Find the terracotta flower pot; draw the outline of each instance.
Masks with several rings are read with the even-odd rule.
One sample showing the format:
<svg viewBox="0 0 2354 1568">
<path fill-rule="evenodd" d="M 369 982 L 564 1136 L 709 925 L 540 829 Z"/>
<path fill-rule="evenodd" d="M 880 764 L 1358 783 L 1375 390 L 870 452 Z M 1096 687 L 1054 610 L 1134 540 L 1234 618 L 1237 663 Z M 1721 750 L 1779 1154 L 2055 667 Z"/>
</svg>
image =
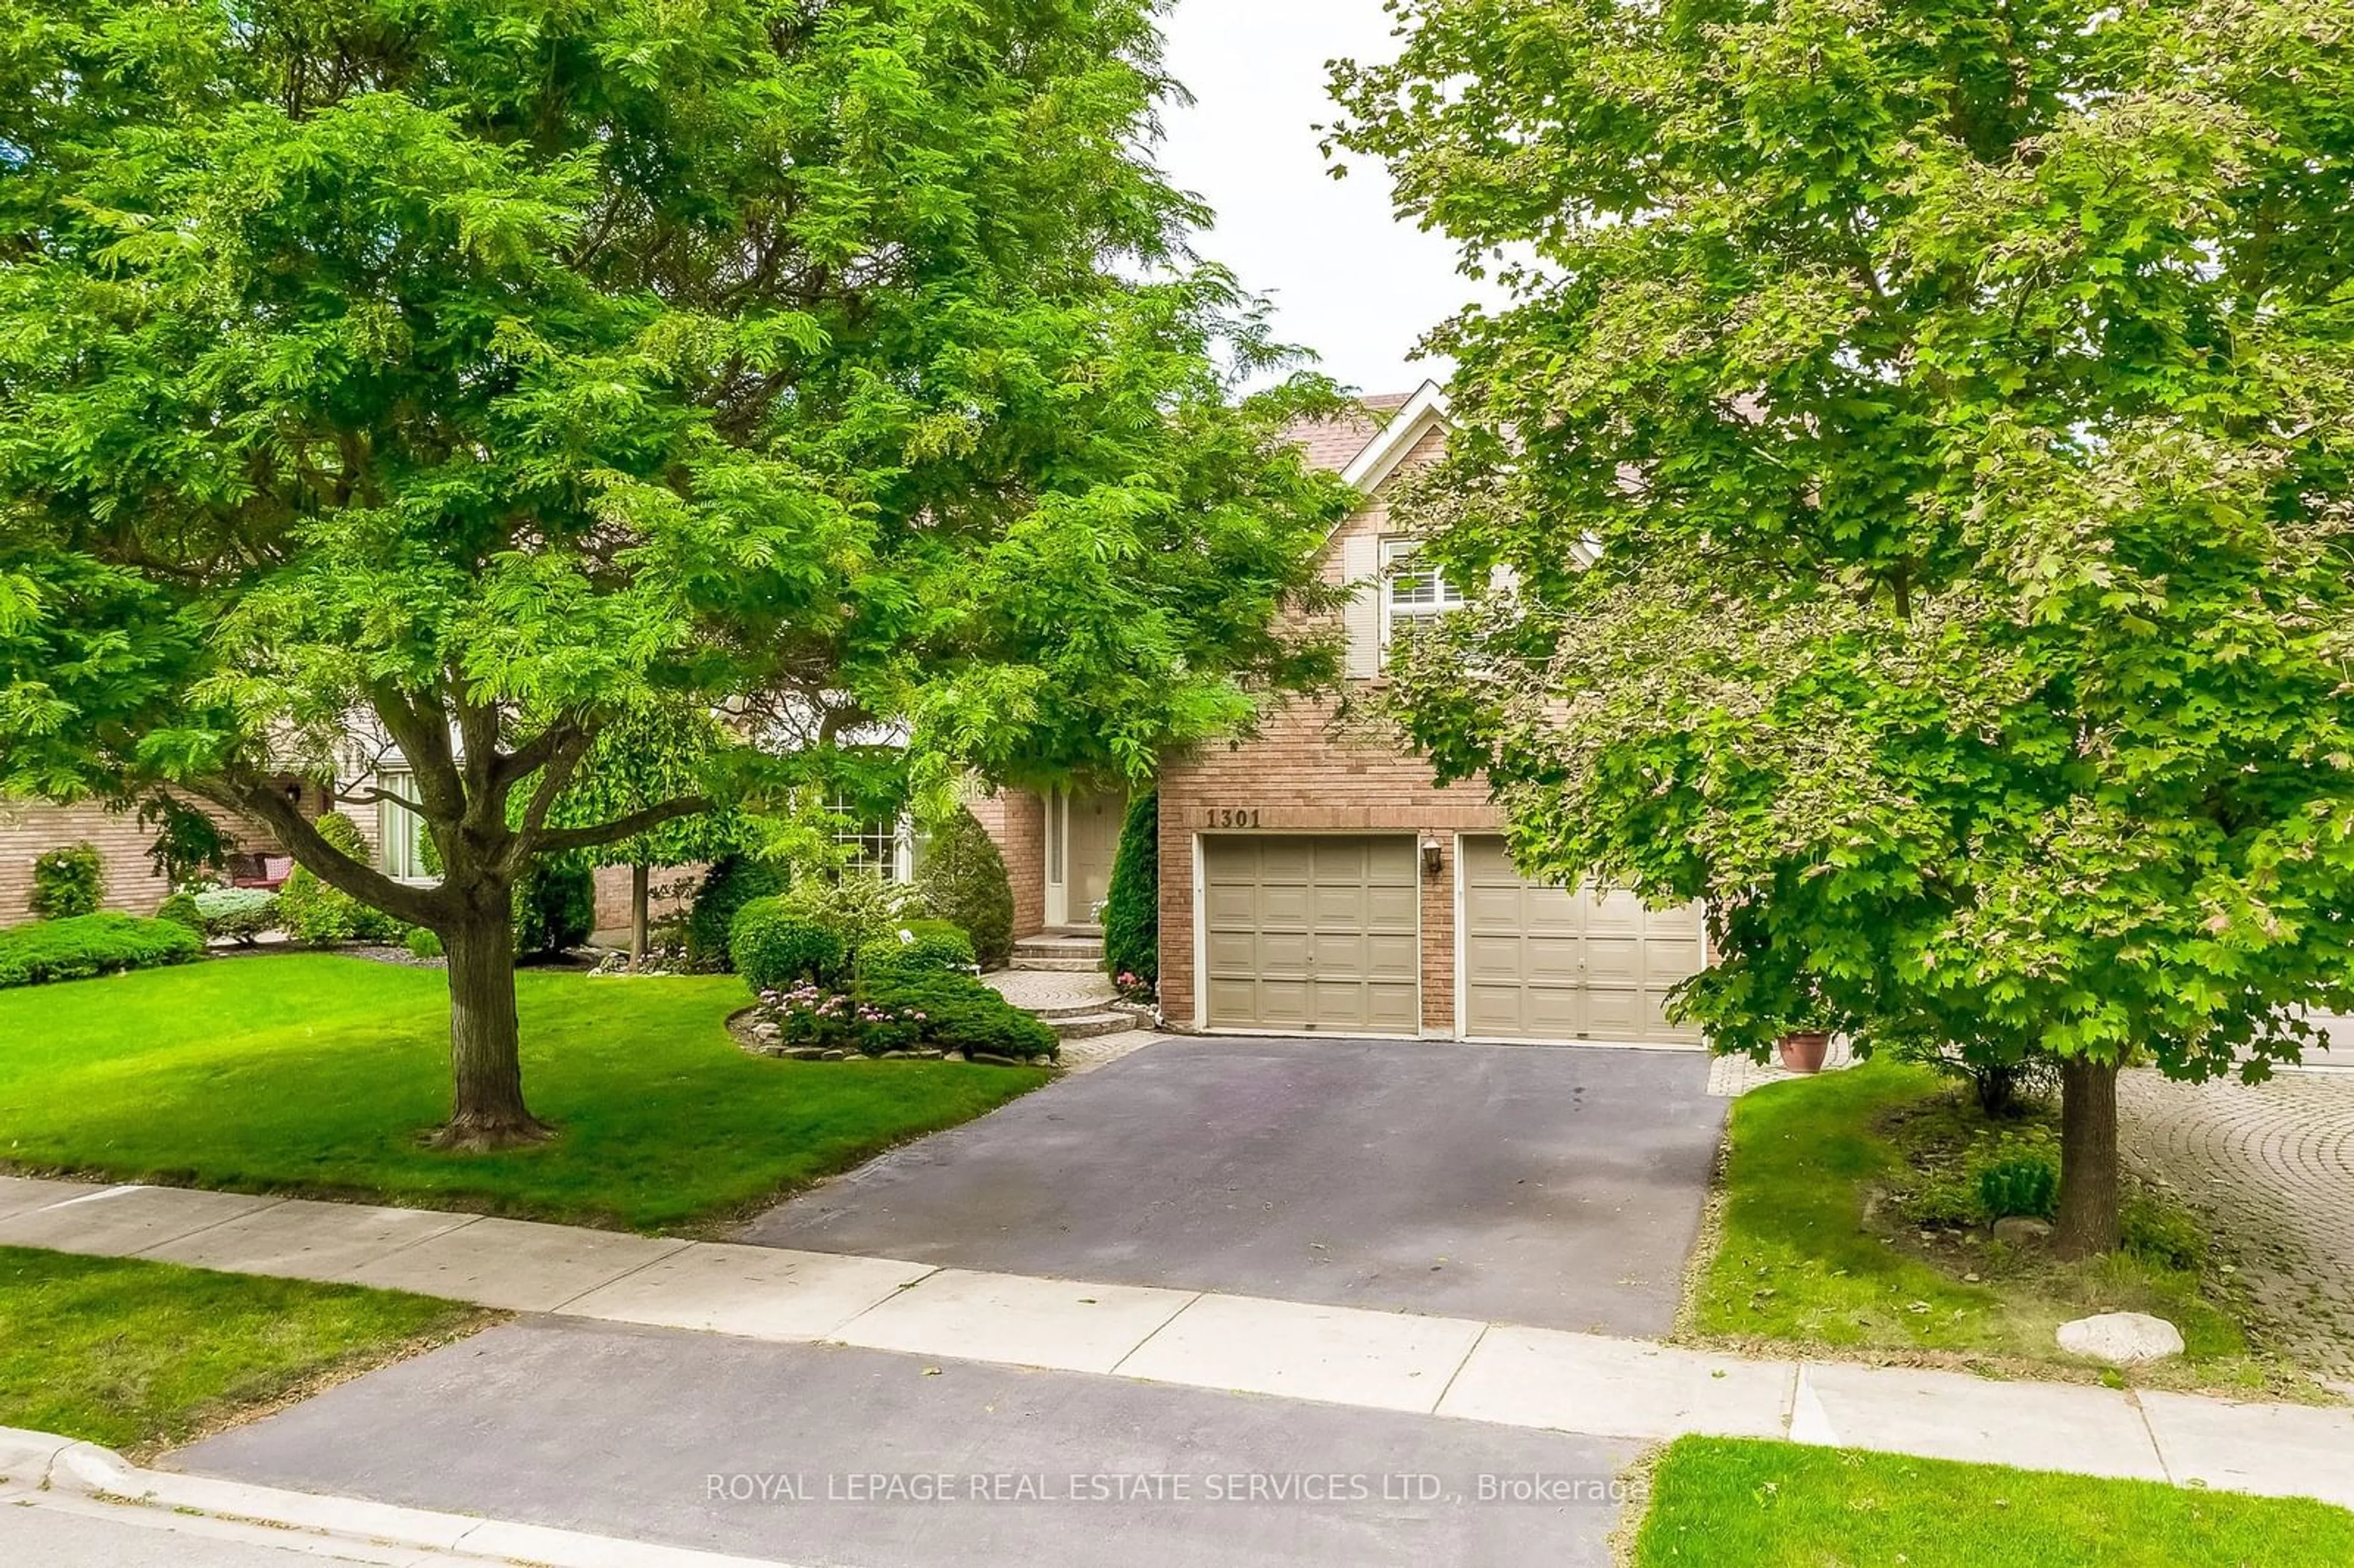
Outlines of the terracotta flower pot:
<svg viewBox="0 0 2354 1568">
<path fill-rule="evenodd" d="M 1822 1068 L 1831 1039 L 1828 1033 L 1808 1031 L 1786 1033 L 1777 1044 L 1778 1059 L 1784 1068 L 1796 1073 L 1809 1074 L 1818 1072 Z"/>
</svg>

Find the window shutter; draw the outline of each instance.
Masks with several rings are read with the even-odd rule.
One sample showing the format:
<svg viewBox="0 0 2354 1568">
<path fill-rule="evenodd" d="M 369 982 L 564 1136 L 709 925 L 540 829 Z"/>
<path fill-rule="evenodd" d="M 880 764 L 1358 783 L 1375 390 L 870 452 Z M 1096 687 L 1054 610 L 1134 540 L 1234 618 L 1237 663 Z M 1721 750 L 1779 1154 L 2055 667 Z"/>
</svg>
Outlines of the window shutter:
<svg viewBox="0 0 2354 1568">
<path fill-rule="evenodd" d="M 1341 540 L 1342 580 L 1352 591 L 1344 613 L 1346 637 L 1344 673 L 1350 679 L 1371 679 L 1380 674 L 1382 657 L 1382 616 L 1379 539 L 1368 534 L 1348 535 Z"/>
</svg>

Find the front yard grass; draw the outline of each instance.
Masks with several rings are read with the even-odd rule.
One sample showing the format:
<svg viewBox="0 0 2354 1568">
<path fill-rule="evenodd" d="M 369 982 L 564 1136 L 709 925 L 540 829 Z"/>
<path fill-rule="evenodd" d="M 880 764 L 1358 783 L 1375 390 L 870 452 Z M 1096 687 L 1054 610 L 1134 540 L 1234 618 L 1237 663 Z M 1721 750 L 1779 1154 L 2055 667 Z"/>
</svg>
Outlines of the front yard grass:
<svg viewBox="0 0 2354 1568">
<path fill-rule="evenodd" d="M 561 1136 L 546 1145 L 489 1154 L 440 1153 L 419 1141 L 449 1111 L 447 1002 L 443 973 L 320 953 L 238 959 L 0 993 L 0 1161 L 21 1172 L 71 1171 L 120 1180 L 376 1200 L 653 1231 L 718 1222 L 910 1138 L 969 1120 L 1047 1081 L 1042 1070 L 933 1061 L 803 1063 L 751 1057 L 733 1044 L 724 1020 L 750 999 L 737 977 L 592 978 L 575 972 L 525 970 L 517 978 L 526 1096 Z"/>
<path fill-rule="evenodd" d="M 1899 1354 L 1909 1360 L 1976 1361 L 1997 1371 L 2005 1361 L 2069 1367 L 2089 1377 L 2097 1370 L 2060 1351 L 2052 1337 L 2061 1322 L 2101 1311 L 2146 1311 L 2175 1322 L 2186 1337 L 2186 1357 L 2135 1371 L 2133 1382 L 2165 1386 L 2261 1390 L 2310 1399 L 2315 1388 L 2290 1370 L 2253 1351 L 2221 1272 L 2206 1276 L 2125 1253 L 2071 1266 L 1990 1241 L 1981 1229 L 1920 1231 L 1899 1217 L 1893 1195 L 1921 1179 L 1915 1161 L 1930 1160 L 1978 1116 L 1964 1092 L 1925 1068 L 1876 1061 L 1850 1070 L 1768 1086 L 1736 1100 L 1729 1127 L 1720 1239 L 1697 1278 L 1689 1326 L 1705 1339 Z"/>
<path fill-rule="evenodd" d="M 496 1317 L 470 1307 L 407 1294 L 219 1273 L 158 1263 L 0 1246 L 0 1424 L 69 1436 L 144 1457 L 247 1414 L 472 1330 Z"/>
<path fill-rule="evenodd" d="M 2333 1568 L 2354 1561 L 2354 1514 L 2317 1501 L 2258 1498 L 2177 1488 L 2156 1482 L 2115 1480 L 1758 1441 L 1685 1437 L 1670 1446 L 1653 1473 L 1649 1510 L 1635 1537 L 1635 1568 L 1824 1568 L 1828 1565 L 1902 1564 L 1911 1568 Z"/>
</svg>

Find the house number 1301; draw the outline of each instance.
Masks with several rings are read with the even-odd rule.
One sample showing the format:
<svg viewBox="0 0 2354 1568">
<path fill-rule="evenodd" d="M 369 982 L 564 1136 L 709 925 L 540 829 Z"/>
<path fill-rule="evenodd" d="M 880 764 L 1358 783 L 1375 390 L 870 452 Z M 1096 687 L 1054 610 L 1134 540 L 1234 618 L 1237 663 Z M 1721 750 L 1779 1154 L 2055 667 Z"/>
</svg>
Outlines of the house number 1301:
<svg viewBox="0 0 2354 1568">
<path fill-rule="evenodd" d="M 1213 828 L 1241 829 L 1257 829 L 1260 824 L 1260 811 L 1256 809 L 1211 809 L 1207 814 L 1207 825 Z"/>
</svg>

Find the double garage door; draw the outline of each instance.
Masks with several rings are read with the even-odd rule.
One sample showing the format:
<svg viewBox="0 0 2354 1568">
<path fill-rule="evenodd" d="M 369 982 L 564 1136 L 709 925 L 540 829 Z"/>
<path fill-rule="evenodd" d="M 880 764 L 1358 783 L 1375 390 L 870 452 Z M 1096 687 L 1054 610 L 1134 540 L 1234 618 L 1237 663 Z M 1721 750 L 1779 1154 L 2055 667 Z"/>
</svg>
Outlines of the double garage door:
<svg viewBox="0 0 2354 1568">
<path fill-rule="evenodd" d="M 1206 837 L 1204 841 L 1205 1022 L 1210 1028 L 1333 1033 L 1414 1034 L 1420 1032 L 1422 948 L 1417 840 L 1408 835 Z M 1698 1042 L 1698 1033 L 1669 1026 L 1661 1012 L 1667 990 L 1699 968 L 1703 958 L 1697 909 L 1649 912 L 1629 894 L 1575 895 L 1518 877 L 1498 837 L 1462 840 L 1461 966 L 1463 1033 L 1473 1038 Z"/>
</svg>

